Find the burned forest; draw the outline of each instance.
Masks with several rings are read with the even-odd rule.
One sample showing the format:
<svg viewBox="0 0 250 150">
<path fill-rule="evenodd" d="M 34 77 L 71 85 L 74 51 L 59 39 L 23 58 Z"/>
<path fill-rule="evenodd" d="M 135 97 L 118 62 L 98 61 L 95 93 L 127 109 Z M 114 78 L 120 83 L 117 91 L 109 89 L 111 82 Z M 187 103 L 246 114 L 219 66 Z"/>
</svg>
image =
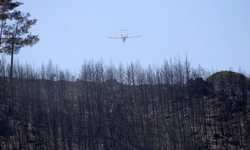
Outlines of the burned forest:
<svg viewBox="0 0 250 150">
<path fill-rule="evenodd" d="M 45 149 L 58 150 L 76 150 L 80 149 L 91 150 L 105 150 L 109 149 L 119 150 L 128 149 L 135 150 L 142 149 L 149 150 L 160 149 L 164 150 L 217 149 L 250 149 L 249 86 L 249 79 L 245 75 L 231 71 L 210 72 L 200 67 L 192 68 L 186 60 L 183 64 L 178 58 L 174 61 L 165 61 L 161 67 L 150 66 L 143 68 L 138 61 L 124 67 L 121 63 L 117 68 L 112 62 L 108 65 L 104 65 L 102 61 L 95 62 L 91 61 L 84 61 L 79 75 L 74 75 L 68 70 L 62 71 L 50 61 L 47 66 L 43 65 L 37 70 L 30 65 L 22 65 L 18 63 L 14 63 L 12 78 L 10 76 L 10 66 L 3 60 L 1 61 L 0 94 L 0 149 L 32 149 L 41 150 Z"/>
</svg>

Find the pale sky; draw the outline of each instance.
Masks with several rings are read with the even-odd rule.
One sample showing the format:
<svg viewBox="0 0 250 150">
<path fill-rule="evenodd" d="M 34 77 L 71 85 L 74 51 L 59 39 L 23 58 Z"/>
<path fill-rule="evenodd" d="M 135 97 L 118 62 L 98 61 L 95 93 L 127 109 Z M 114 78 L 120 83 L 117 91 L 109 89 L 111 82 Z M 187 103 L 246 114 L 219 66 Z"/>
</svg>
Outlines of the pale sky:
<svg viewBox="0 0 250 150">
<path fill-rule="evenodd" d="M 47 64 L 50 59 L 62 69 L 70 69 L 72 72 L 79 71 L 84 59 L 98 61 L 102 58 L 107 66 L 111 60 L 117 67 L 120 62 L 125 66 L 138 60 L 145 69 L 149 64 L 158 63 L 159 66 L 163 64 L 163 60 L 180 56 L 181 60 L 184 60 L 186 51 L 191 62 L 191 66 L 195 68 L 200 64 L 204 68 L 210 69 L 227 70 L 231 67 L 236 72 L 239 67 L 249 73 L 250 67 L 250 4 L 250 0 L 154 0 L 156 1 L 148 0 L 90 0 L 92 1 L 80 0 L 19 0 L 25 4 L 16 9 L 25 12 L 30 12 L 32 19 L 38 19 L 37 24 L 31 28 L 32 34 L 38 34 L 40 39 L 39 43 L 32 47 L 22 48 L 19 54 L 15 56 L 22 63 L 30 63 L 40 67 L 42 63 Z M 141 35 L 141 37 L 128 39 L 124 44 L 121 39 L 108 39 L 107 36 L 118 36 L 123 33 L 119 29 L 130 29 L 127 35 Z M 10 56 L 7 57 L 9 61 Z"/>
</svg>

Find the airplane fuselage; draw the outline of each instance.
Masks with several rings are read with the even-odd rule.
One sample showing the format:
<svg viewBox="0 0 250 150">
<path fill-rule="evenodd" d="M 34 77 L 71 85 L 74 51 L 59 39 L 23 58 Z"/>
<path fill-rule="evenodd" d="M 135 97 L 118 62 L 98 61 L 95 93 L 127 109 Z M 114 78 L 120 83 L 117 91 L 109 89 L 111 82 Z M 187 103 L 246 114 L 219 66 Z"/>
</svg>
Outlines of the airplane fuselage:
<svg viewBox="0 0 250 150">
<path fill-rule="evenodd" d="M 128 36 L 124 35 L 123 36 L 122 40 L 123 38 L 123 42 L 125 42 L 127 37 Z"/>
</svg>

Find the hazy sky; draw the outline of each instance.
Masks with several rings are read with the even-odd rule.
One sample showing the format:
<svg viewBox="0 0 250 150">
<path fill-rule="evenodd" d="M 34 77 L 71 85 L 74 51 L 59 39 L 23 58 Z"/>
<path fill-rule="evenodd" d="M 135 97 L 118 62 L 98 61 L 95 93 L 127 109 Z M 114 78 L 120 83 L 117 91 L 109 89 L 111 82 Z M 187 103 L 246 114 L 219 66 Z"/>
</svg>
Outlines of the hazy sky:
<svg viewBox="0 0 250 150">
<path fill-rule="evenodd" d="M 142 66 L 146 68 L 150 64 L 157 63 L 160 67 L 164 59 L 175 58 L 178 54 L 183 61 L 185 57 L 185 52 L 187 52 L 192 66 L 196 68 L 199 64 L 203 67 L 209 69 L 228 70 L 230 66 L 235 72 L 240 67 L 248 73 L 250 70 L 250 0 L 154 0 L 156 1 L 149 0 L 90 0 L 92 1 L 80 0 L 19 0 L 25 4 L 16 9 L 31 13 L 31 18 L 39 19 L 37 23 L 31 30 L 32 34 L 39 34 L 40 42 L 34 46 L 21 49 L 20 53 L 15 56 L 22 63 L 28 62 L 40 67 L 42 63 L 47 64 L 50 59 L 62 69 L 69 69 L 72 71 L 78 71 L 83 63 L 84 59 L 97 61 L 101 59 L 108 65 L 111 59 L 117 67 L 120 61 L 125 66 L 130 63 L 139 60 Z M 119 39 L 108 39 L 107 36 L 118 36 L 122 33 L 119 29 L 130 29 L 127 35 L 141 35 L 141 37 L 129 39 L 124 43 Z"/>
</svg>

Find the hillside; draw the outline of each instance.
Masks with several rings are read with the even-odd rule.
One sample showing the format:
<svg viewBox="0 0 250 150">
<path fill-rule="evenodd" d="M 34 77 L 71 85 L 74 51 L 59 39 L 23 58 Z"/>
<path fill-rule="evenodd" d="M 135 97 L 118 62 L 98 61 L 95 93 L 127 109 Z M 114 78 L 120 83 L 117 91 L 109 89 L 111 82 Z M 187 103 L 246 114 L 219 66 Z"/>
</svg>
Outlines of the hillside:
<svg viewBox="0 0 250 150">
<path fill-rule="evenodd" d="M 10 79 L 1 77 L 0 80 L 0 96 L 1 102 L 0 121 L 1 149 L 66 149 L 64 150 L 89 149 L 175 149 L 183 150 L 198 149 L 250 149 L 250 144 L 249 91 L 246 97 L 239 92 L 234 95 L 222 90 L 218 91 L 214 90 L 214 85 L 200 78 L 194 80 L 190 80 L 185 84 L 166 85 L 166 84 L 137 85 L 133 84 L 129 85 L 120 83 L 115 80 L 111 80 L 107 82 L 89 82 L 77 80 L 76 82 L 43 80 L 39 79 L 13 79 L 11 84 Z"/>
</svg>

